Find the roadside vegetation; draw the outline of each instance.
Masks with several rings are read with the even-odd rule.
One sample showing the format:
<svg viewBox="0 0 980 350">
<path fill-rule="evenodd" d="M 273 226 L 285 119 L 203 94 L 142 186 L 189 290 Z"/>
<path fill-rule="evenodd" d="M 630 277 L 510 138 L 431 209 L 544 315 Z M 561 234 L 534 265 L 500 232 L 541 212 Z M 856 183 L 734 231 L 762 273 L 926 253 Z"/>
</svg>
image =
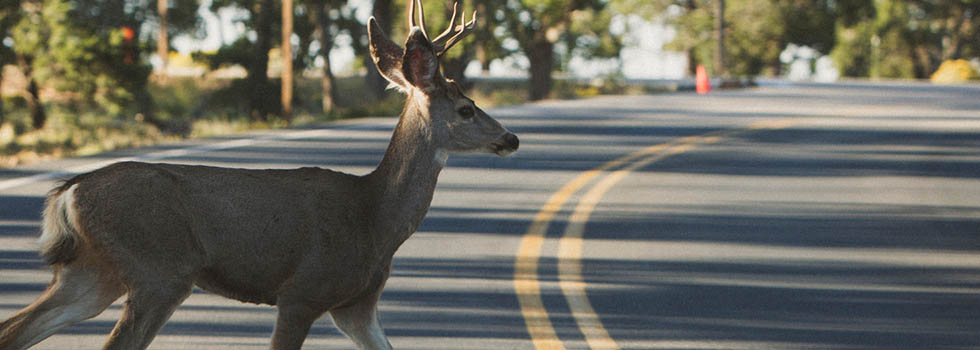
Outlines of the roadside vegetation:
<svg viewBox="0 0 980 350">
<path fill-rule="evenodd" d="M 63 102 L 64 98 L 46 95 L 43 106 L 47 120 L 43 128 L 33 128 L 31 114 L 23 95 L 4 96 L 5 115 L 0 130 L 0 167 L 8 167 L 49 158 L 94 154 L 115 149 L 142 146 L 191 138 L 225 135 L 258 129 L 279 128 L 371 116 L 397 116 L 402 110 L 404 95 L 389 90 L 381 99 L 367 96 L 364 77 L 338 77 L 334 109 L 325 112 L 322 107 L 322 89 L 318 79 L 302 78 L 297 81 L 293 120 L 288 122 L 274 115 L 258 120 L 251 118 L 244 84 L 239 79 L 192 77 L 151 78 L 148 88 L 153 104 L 154 123 L 148 123 L 143 114 L 137 113 L 128 118 L 107 113 L 101 108 Z M 525 103 L 529 101 L 526 83 L 518 80 L 486 80 L 473 84 L 469 94 L 483 108 Z M 558 80 L 550 97 L 566 99 L 589 97 L 605 94 L 636 94 L 653 92 L 648 88 L 608 80 L 586 83 Z"/>
<path fill-rule="evenodd" d="M 389 90 L 369 59 L 364 19 L 367 5 L 385 32 L 394 37 L 404 36 L 406 0 L 295 0 L 0 0 L 0 166 L 10 166 L 47 157 L 91 154 L 112 149 L 261 128 L 272 128 L 362 116 L 397 115 L 401 97 Z M 471 90 L 470 94 L 485 107 L 554 98 L 576 98 L 607 93 L 648 92 L 625 84 L 620 72 L 602 72 L 611 76 L 596 83 L 553 78 L 573 74 L 573 62 L 605 62 L 607 67 L 624 67 L 622 52 L 644 38 L 634 25 L 653 22 L 670 28 L 663 49 L 686 54 L 688 72 L 703 66 L 711 76 L 740 81 L 758 76 L 783 77 L 791 62 L 805 63 L 811 70 L 829 60 L 841 77 L 923 79 L 946 83 L 978 80 L 976 69 L 980 59 L 980 0 L 867 0 L 845 1 L 821 0 L 475 0 L 462 2 L 462 13 L 480 15 L 473 34 L 442 56 L 443 73 Z M 220 34 L 220 48 L 178 56 L 171 46 L 176 38 L 202 39 L 215 36 L 202 14 L 232 23 L 238 30 Z M 521 70 L 528 77 L 520 81 L 482 80 L 477 84 L 463 74 L 475 63 L 485 73 L 495 64 Z M 427 15 L 430 28 L 445 28 L 452 11 L 452 0 L 422 0 L 434 15 L 441 8 L 446 16 Z M 174 77 L 167 72 L 181 60 L 204 71 L 195 78 Z M 329 57 L 334 49 L 345 49 L 357 56 L 350 67 L 336 67 Z M 238 74 L 221 76 L 211 73 L 234 68 Z"/>
</svg>

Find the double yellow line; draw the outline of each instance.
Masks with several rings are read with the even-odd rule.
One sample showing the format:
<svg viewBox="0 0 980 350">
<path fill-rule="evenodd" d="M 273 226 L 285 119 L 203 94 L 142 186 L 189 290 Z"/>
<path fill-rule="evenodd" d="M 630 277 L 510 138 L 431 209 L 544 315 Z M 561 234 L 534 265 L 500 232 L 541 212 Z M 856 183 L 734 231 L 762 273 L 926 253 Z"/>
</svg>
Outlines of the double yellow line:
<svg viewBox="0 0 980 350">
<path fill-rule="evenodd" d="M 590 349 L 615 350 L 621 349 L 609 335 L 587 297 L 581 262 L 585 225 L 604 194 L 632 172 L 667 157 L 688 151 L 699 145 L 716 143 L 728 136 L 755 130 L 784 128 L 790 124 L 787 120 L 755 123 L 744 129 L 723 130 L 696 136 L 684 137 L 669 143 L 653 145 L 608 162 L 597 168 L 584 172 L 563 186 L 550 197 L 535 216 L 529 228 L 522 238 L 515 261 L 514 288 L 520 304 L 522 315 L 536 350 L 565 350 L 564 345 L 556 333 L 542 300 L 538 271 L 539 262 L 550 224 L 572 196 L 591 183 L 596 182 L 579 200 L 558 243 L 558 274 L 560 291 L 565 297 L 575 321 Z"/>
</svg>

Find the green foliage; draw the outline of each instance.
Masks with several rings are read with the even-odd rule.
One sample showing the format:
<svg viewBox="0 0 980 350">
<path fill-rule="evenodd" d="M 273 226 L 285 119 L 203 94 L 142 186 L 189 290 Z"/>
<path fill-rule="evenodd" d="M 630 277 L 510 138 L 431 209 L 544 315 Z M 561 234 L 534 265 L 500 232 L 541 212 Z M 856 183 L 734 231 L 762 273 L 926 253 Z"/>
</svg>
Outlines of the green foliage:
<svg viewBox="0 0 980 350">
<path fill-rule="evenodd" d="M 735 76 L 778 75 L 782 70 L 778 55 L 791 43 L 810 46 L 826 54 L 834 45 L 834 24 L 835 14 L 830 0 L 801 0 L 793 1 L 771 0 L 727 0 L 725 15 L 725 72 Z M 677 37 L 667 45 L 668 49 L 687 52 L 693 56 L 695 62 L 702 64 L 711 71 L 718 71 L 717 67 L 713 67 L 716 47 L 714 34 L 716 13 L 713 1 L 657 0 L 656 4 L 665 11 L 672 8 L 680 14 L 666 19 L 678 29 Z"/>
<path fill-rule="evenodd" d="M 870 62 L 872 62 L 872 47 L 871 43 L 872 33 L 872 24 L 867 21 L 861 21 L 849 26 L 843 23 L 838 24 L 836 32 L 836 45 L 830 54 L 836 66 L 840 71 L 843 76 L 868 76 L 870 71 Z"/>
<path fill-rule="evenodd" d="M 64 106 L 47 104 L 49 120 L 43 129 L 32 130 L 28 127 L 31 123 L 29 113 L 21 108 L 12 108 L 8 122 L 0 126 L 0 166 L 10 166 L 54 156 L 79 155 L 87 155 L 113 149 L 146 145 L 170 139 L 153 126 L 137 120 L 121 120 L 107 115 L 97 110 L 81 110 Z"/>
<path fill-rule="evenodd" d="M 868 1 L 838 2 L 840 14 L 837 27 L 838 45 L 834 49 L 832 56 L 844 75 L 879 78 L 926 78 L 937 69 L 941 61 L 980 55 L 980 21 L 976 16 L 980 11 L 980 1 L 970 0 L 880 0 Z"/>
<path fill-rule="evenodd" d="M 7 149 L 81 149 L 83 141 L 51 135 L 75 133 L 74 127 L 99 129 L 98 123 L 110 125 L 100 133 L 90 133 L 92 140 L 123 130 L 158 130 L 179 135 L 201 135 L 253 127 L 279 125 L 279 81 L 267 79 L 268 50 L 280 46 L 280 7 L 275 0 L 212 0 L 211 10 L 232 7 L 250 12 L 240 19 L 250 33 L 214 53 L 193 55 L 213 68 L 239 64 L 249 71 L 249 79 L 220 82 L 176 79 L 151 82 L 148 59 L 155 45 L 157 0 L 0 0 L 0 64 L 16 63 L 40 88 L 43 107 L 50 111 L 54 131 L 33 129 L 23 106 L 35 100 L 9 96 L 0 100 L 0 134 L 35 135 L 33 146 Z M 732 76 L 779 75 L 783 67 L 778 55 L 790 44 L 804 45 L 831 56 L 843 75 L 864 77 L 926 78 L 943 62 L 980 57 L 980 0 L 726 0 L 725 71 Z M 716 46 L 714 32 L 717 0 L 464 0 L 466 17 L 479 10 L 477 30 L 443 57 L 443 73 L 461 80 L 464 67 L 476 57 L 486 68 L 491 60 L 524 54 L 530 63 L 530 88 L 526 92 L 510 81 L 499 91 L 487 90 L 486 82 L 475 85 L 474 98 L 496 104 L 550 97 L 567 97 L 631 91 L 620 77 L 585 87 L 570 81 L 551 82 L 552 71 L 566 69 L 572 58 L 617 58 L 623 45 L 623 16 L 640 16 L 648 20 L 662 20 L 675 27 L 677 36 L 666 48 L 690 54 L 693 63 L 702 63 L 713 69 Z M 317 45 L 333 46 L 332 38 L 348 34 L 358 55 L 367 55 L 366 31 L 344 0 L 297 0 L 294 33 L 300 40 L 292 58 L 295 69 L 310 68 L 321 53 Z M 363 115 L 394 115 L 401 109 L 401 95 L 391 94 L 377 100 L 365 98 L 366 85 L 358 78 L 338 79 L 335 88 L 338 109 L 324 113 L 319 82 L 298 78 L 294 104 L 300 122 Z M 168 29 L 171 35 L 204 33 L 196 11 L 201 0 L 169 0 Z M 452 10 L 450 0 L 425 0 L 428 33 L 434 37 L 446 27 Z M 395 41 L 405 37 L 405 0 L 376 1 L 380 9 L 391 7 L 386 22 Z"/>
<path fill-rule="evenodd" d="M 77 25 L 69 17 L 73 5 L 63 0 L 45 0 L 39 3 L 40 11 L 28 12 L 13 30 L 14 50 L 19 54 L 30 56 L 36 80 L 61 92 L 72 104 L 84 104 L 93 103 L 103 109 L 105 113 L 116 116 L 137 111 L 130 107 L 136 100 L 136 95 L 144 91 L 150 70 L 149 65 L 138 61 L 139 42 L 125 40 L 121 28 L 97 32 L 89 25 Z"/>
<path fill-rule="evenodd" d="M 620 36 L 612 34 L 609 29 L 611 25 L 614 13 L 603 8 L 587 8 L 572 12 L 566 38 L 568 49 L 565 54 L 567 60 L 573 55 L 589 58 L 613 58 L 618 56 L 623 44 Z"/>
<path fill-rule="evenodd" d="M 493 35 L 492 40 L 516 40 L 519 50 L 528 58 L 530 65 L 529 95 L 533 100 L 549 96 L 552 85 L 551 76 L 556 67 L 563 68 L 573 55 L 590 58 L 617 56 L 622 47 L 621 36 L 613 33 L 608 29 L 613 15 L 609 9 L 609 0 L 513 0 L 500 7 L 501 30 Z"/>
<path fill-rule="evenodd" d="M 726 71 L 730 74 L 736 76 L 752 76 L 759 75 L 767 67 L 780 65 L 779 55 L 785 47 L 788 42 L 786 35 L 786 27 L 782 11 L 773 11 L 774 4 L 761 1 L 745 0 L 747 1 L 728 1 L 728 5 L 725 15 L 726 22 L 730 24 L 731 28 L 726 37 Z M 778 74 L 779 68 L 772 68 L 768 75 Z"/>
<path fill-rule="evenodd" d="M 19 9 L 20 5 L 20 1 L 16 0 L 0 0 L 0 68 L 5 64 L 13 62 L 14 58 L 14 54 L 12 48 L 8 46 L 4 41 L 8 37 L 10 29 L 19 21 L 20 13 Z"/>
<path fill-rule="evenodd" d="M 255 59 L 253 45 L 245 36 L 239 38 L 231 44 L 223 46 L 217 51 L 212 53 L 202 52 L 196 52 L 191 55 L 194 61 L 205 63 L 212 70 L 227 66 L 240 65 L 244 67 L 248 67 L 254 65 L 253 60 Z"/>
</svg>

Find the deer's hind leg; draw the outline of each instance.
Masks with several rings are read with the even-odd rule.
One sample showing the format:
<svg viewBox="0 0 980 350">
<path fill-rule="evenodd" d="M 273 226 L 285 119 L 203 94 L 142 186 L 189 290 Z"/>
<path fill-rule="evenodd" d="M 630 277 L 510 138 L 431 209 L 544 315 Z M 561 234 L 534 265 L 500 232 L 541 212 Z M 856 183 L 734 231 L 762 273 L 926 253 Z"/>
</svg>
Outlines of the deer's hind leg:
<svg viewBox="0 0 980 350">
<path fill-rule="evenodd" d="M 295 300 L 288 298 L 280 298 L 277 302 L 277 319 L 271 345 L 271 350 L 300 350 L 313 324 L 325 311 L 311 306 L 301 300 Z"/>
<path fill-rule="evenodd" d="M 54 281 L 37 300 L 7 320 L 0 324 L 0 349 L 25 349 L 45 339 L 61 329 L 83 320 L 91 318 L 101 313 L 125 292 L 123 285 L 110 273 L 96 265 L 76 262 L 68 265 L 55 265 Z"/>
<path fill-rule="evenodd" d="M 185 282 L 169 281 L 165 284 L 149 284 L 131 285 L 121 318 L 111 333 L 104 349 L 145 349 L 150 343 L 178 306 L 191 294 L 193 283 L 189 280 Z"/>
</svg>

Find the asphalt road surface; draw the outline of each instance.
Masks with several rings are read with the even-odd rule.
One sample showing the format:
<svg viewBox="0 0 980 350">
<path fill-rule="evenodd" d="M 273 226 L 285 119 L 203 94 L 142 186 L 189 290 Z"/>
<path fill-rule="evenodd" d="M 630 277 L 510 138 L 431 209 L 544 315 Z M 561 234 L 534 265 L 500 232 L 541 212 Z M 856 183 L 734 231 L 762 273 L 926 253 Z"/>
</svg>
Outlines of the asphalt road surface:
<svg viewBox="0 0 980 350">
<path fill-rule="evenodd" d="M 742 90 L 639 96 L 614 96 L 492 109 L 488 111 L 521 137 L 521 149 L 509 158 L 481 155 L 451 156 L 442 176 L 430 211 L 418 232 L 396 253 L 393 275 L 381 299 L 381 319 L 395 348 L 407 349 L 980 349 L 980 87 L 850 83 L 839 85 L 778 85 Z M 327 167 L 357 174 L 367 173 L 379 162 L 394 124 L 393 118 L 373 118 L 303 129 L 268 131 L 39 163 L 0 171 L 0 319 L 5 319 L 38 296 L 52 276 L 35 252 L 43 196 L 58 179 L 124 159 L 254 168 Z M 240 303 L 195 290 L 157 336 L 150 349 L 265 349 L 274 325 L 274 307 Z M 120 301 L 98 317 L 67 328 L 35 347 L 39 349 L 88 349 L 100 347 L 120 313 Z M 350 349 L 354 346 L 325 318 L 316 323 L 305 344 L 306 349 Z"/>
</svg>

